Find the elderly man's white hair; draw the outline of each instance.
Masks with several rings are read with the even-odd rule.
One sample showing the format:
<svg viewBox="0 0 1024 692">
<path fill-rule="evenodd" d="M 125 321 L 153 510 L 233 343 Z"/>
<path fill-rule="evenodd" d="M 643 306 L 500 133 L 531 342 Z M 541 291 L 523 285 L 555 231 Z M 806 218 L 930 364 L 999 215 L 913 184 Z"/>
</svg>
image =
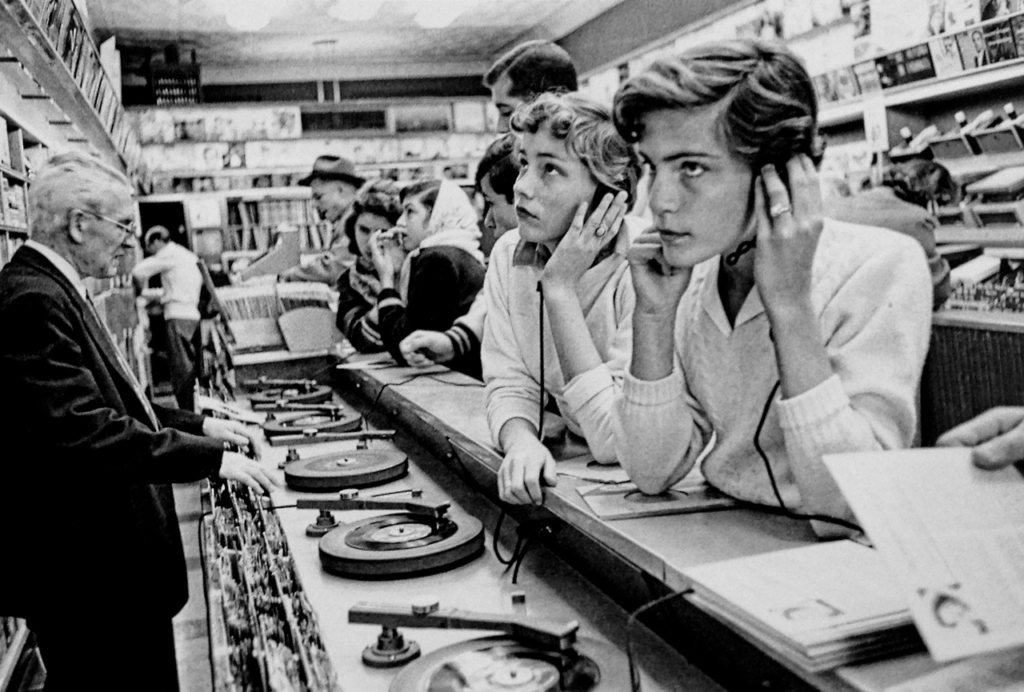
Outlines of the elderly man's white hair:
<svg viewBox="0 0 1024 692">
<path fill-rule="evenodd" d="M 93 155 L 73 151 L 52 156 L 33 178 L 30 199 L 30 213 L 33 238 L 41 240 L 67 228 L 70 212 L 76 209 L 103 214 L 115 193 L 131 193 L 131 184 L 125 175 Z"/>
</svg>

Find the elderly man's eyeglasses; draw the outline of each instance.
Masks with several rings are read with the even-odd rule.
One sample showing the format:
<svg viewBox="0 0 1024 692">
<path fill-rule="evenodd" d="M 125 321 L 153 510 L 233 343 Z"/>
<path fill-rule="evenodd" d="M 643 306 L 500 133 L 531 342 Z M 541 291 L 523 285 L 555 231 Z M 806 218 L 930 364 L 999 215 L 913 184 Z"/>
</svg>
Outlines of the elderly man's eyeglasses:
<svg viewBox="0 0 1024 692">
<path fill-rule="evenodd" d="M 97 213 L 90 210 L 77 209 L 77 212 L 95 217 L 95 218 L 109 222 L 122 230 L 125 234 L 125 241 L 129 237 L 134 237 L 137 233 L 137 229 L 134 222 L 127 223 L 123 223 L 117 220 Z"/>
</svg>

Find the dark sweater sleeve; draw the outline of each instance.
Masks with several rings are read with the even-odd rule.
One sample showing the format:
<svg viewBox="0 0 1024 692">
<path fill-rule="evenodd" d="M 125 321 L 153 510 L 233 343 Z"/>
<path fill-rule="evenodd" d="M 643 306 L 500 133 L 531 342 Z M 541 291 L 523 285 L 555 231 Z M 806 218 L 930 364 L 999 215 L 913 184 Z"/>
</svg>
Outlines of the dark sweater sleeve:
<svg viewBox="0 0 1024 692">
<path fill-rule="evenodd" d="M 339 296 L 336 324 L 339 330 L 357 351 L 364 353 L 373 353 L 383 351 L 385 346 L 381 340 L 377 325 L 371 318 L 373 305 L 367 302 L 359 292 L 353 289 L 349 281 L 350 268 L 340 278 L 337 285 Z"/>
<path fill-rule="evenodd" d="M 154 433 L 148 426 L 112 406 L 83 355 L 81 327 L 69 320 L 71 307 L 40 293 L 29 293 L 8 303 L 0 317 L 0 325 L 20 325 L 17 330 L 6 330 L 0 339 L 0 372 L 6 373 L 5 412 L 11 438 L 7 442 L 16 448 L 31 440 L 44 440 L 48 447 L 61 450 L 50 471 L 91 482 L 108 477 L 144 484 L 190 482 L 218 473 L 224 449 L 222 441 L 191 434 L 169 427 Z M 190 428 L 201 416 L 180 411 L 180 416 L 163 409 L 157 416 Z"/>
<path fill-rule="evenodd" d="M 407 303 L 403 303 L 397 290 L 387 288 L 379 293 L 378 306 L 380 334 L 387 349 L 399 363 L 406 364 L 398 348 L 401 340 L 416 330 L 446 331 L 465 311 L 482 284 L 483 270 L 471 256 L 461 250 L 447 251 L 430 247 L 412 262 Z"/>
</svg>

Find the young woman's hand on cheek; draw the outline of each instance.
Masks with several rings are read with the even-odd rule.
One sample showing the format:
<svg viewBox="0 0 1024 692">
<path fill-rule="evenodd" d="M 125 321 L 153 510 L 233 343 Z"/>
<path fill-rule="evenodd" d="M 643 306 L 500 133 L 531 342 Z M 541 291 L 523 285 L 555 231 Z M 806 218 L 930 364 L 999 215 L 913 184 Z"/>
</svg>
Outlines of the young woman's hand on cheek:
<svg viewBox="0 0 1024 692">
<path fill-rule="evenodd" d="M 509 448 L 498 472 L 498 483 L 500 500 L 512 504 L 532 504 L 539 505 L 543 503 L 543 494 L 542 485 L 553 487 L 558 483 L 555 462 L 549 450 L 538 439 L 525 437 Z"/>
<path fill-rule="evenodd" d="M 378 274 L 383 288 L 394 288 L 394 284 L 395 266 L 392 255 L 385 246 L 384 231 L 377 231 L 370 236 L 369 243 L 371 254 L 371 258 Z"/>
<path fill-rule="evenodd" d="M 653 228 L 644 232 L 632 243 L 627 256 L 636 298 L 636 305 L 635 309 L 638 314 L 662 317 L 675 314 L 682 296 L 689 284 L 692 273 L 692 267 L 676 267 L 668 263 L 665 257 L 662 241 L 657 231 Z"/>
<path fill-rule="evenodd" d="M 587 219 L 586 214 L 588 206 L 585 202 L 580 205 L 567 232 L 560 240 L 554 252 L 545 266 L 542 276 L 542 283 L 546 289 L 575 289 L 576 283 L 591 266 L 601 249 L 619 232 L 626 212 L 627 196 L 626 192 L 619 192 L 613 197 L 610 193 L 605 195 L 592 214 Z"/>
<path fill-rule="evenodd" d="M 817 173 L 809 157 L 803 153 L 792 158 L 787 164 L 789 190 L 772 164 L 762 168 L 760 184 L 755 184 L 755 212 L 757 227 L 757 246 L 754 268 L 755 281 L 768 313 L 798 309 L 810 309 L 813 260 L 823 227 L 822 203 Z"/>
</svg>

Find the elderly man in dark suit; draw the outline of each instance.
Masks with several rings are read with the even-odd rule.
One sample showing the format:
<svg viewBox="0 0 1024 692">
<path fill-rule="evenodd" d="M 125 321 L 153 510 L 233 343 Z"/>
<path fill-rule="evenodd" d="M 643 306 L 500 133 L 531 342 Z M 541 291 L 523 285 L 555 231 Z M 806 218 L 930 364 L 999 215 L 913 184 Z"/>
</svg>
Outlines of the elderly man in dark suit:
<svg viewBox="0 0 1024 692">
<path fill-rule="evenodd" d="M 170 483 L 192 481 L 213 476 L 240 481 L 263 493 L 273 484 L 257 462 L 225 449 L 226 442 L 256 447 L 257 433 L 235 423 L 151 405 L 89 300 L 82 278 L 112 276 L 119 259 L 134 246 L 133 201 L 127 179 L 97 159 L 78 153 L 54 157 L 33 179 L 30 206 L 33 236 L 0 272 L 0 426 L 4 476 L 0 489 L 0 612 L 27 618 L 48 671 L 46 689 L 177 690 L 177 680 L 171 618 L 187 601 L 186 569 Z"/>
</svg>

